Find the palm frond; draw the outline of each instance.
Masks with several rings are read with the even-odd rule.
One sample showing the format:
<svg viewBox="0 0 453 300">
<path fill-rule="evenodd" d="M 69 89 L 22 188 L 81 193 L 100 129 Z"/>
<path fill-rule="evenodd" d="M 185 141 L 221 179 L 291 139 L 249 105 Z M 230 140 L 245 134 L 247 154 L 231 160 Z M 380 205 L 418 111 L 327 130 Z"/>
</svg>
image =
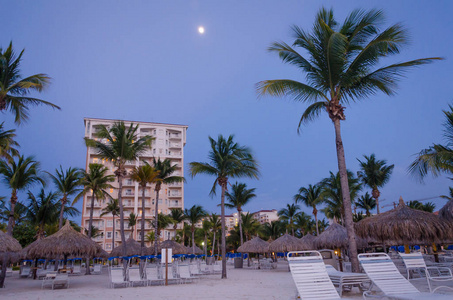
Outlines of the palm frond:
<svg viewBox="0 0 453 300">
<path fill-rule="evenodd" d="M 272 96 L 280 97 L 285 96 L 290 96 L 294 101 L 303 102 L 314 102 L 322 98 L 327 99 L 322 92 L 315 88 L 297 81 L 283 79 L 281 80 L 268 80 L 262 81 L 256 84 L 256 90 L 260 97 L 267 95 Z"/>
</svg>

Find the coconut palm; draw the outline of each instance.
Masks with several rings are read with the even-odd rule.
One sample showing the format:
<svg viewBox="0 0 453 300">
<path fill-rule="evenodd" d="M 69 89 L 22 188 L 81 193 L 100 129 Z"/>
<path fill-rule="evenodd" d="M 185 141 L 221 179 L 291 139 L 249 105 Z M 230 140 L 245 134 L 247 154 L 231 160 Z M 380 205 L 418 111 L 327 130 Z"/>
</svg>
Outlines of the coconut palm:
<svg viewBox="0 0 453 300">
<path fill-rule="evenodd" d="M 247 177 L 252 178 L 258 178 L 259 173 L 258 169 L 258 165 L 253 156 L 250 149 L 240 145 L 233 141 L 234 137 L 232 134 L 226 139 L 221 135 L 219 135 L 217 141 L 210 137 L 209 138 L 211 149 L 208 155 L 209 159 L 209 163 L 199 162 L 192 162 L 189 164 L 192 177 L 198 174 L 206 174 L 215 176 L 215 180 L 210 193 L 211 195 L 215 195 L 217 185 L 221 186 L 221 220 L 222 268 L 222 279 L 227 278 L 226 269 L 226 246 L 225 223 L 225 194 L 227 187 L 229 178 Z"/>
<path fill-rule="evenodd" d="M 216 254 L 215 253 L 216 234 L 221 228 L 221 221 L 217 215 L 213 213 L 208 218 L 211 228 L 211 232 L 213 233 L 212 250 L 212 255 Z"/>
<path fill-rule="evenodd" d="M 155 239 L 155 235 L 154 231 L 150 231 L 152 232 L 148 232 L 145 236 L 145 239 L 146 241 L 152 243 L 150 244 L 154 243 Z"/>
<path fill-rule="evenodd" d="M 132 212 L 131 212 L 128 218 L 128 226 L 131 230 L 131 237 L 133 237 L 135 230 L 134 230 L 137 223 L 137 219 L 138 219 L 136 214 Z"/>
<path fill-rule="evenodd" d="M 118 181 L 118 200 L 120 211 L 120 231 L 123 251 L 123 255 L 126 255 L 127 251 L 124 229 L 124 215 L 122 198 L 123 180 L 126 175 L 127 177 L 127 171 L 125 166 L 127 161 L 134 161 L 149 149 L 153 138 L 147 135 L 145 136 L 139 137 L 137 131 L 139 126 L 132 123 L 127 127 L 123 121 L 116 122 L 109 128 L 101 124 L 100 127 L 96 134 L 99 140 L 85 138 L 87 147 L 92 147 L 102 159 L 106 159 L 112 162 L 115 168 L 114 173 Z"/>
<path fill-rule="evenodd" d="M 175 163 L 173 166 L 170 159 L 161 160 L 159 157 L 158 159 L 154 158 L 153 161 L 153 165 L 154 169 L 159 173 L 155 180 L 155 190 L 156 194 L 155 205 L 155 216 L 159 215 L 158 214 L 159 193 L 163 184 L 167 184 L 183 182 L 185 181 L 184 177 L 173 174 L 177 171 L 177 166 Z M 157 253 L 158 244 L 159 242 L 158 227 L 157 220 L 159 219 L 154 218 L 155 220 L 154 226 L 156 235 L 155 252 Z"/>
<path fill-rule="evenodd" d="M 144 255 L 145 247 L 145 218 L 146 214 L 145 205 L 145 195 L 148 184 L 151 184 L 155 182 L 158 176 L 159 172 L 147 163 L 147 162 L 142 166 L 138 167 L 134 167 L 131 173 L 131 179 L 139 183 L 142 191 L 142 195 L 141 230 L 141 241 L 142 255 Z"/>
<path fill-rule="evenodd" d="M 119 208 L 118 199 L 110 198 L 108 203 L 107 204 L 102 210 L 101 214 L 100 215 L 101 217 L 108 214 L 112 214 L 113 218 L 112 227 L 113 225 L 112 242 L 112 250 L 114 249 L 115 245 L 115 232 L 116 234 L 115 225 L 115 217 L 119 215 L 120 211 Z"/>
<path fill-rule="evenodd" d="M 287 228 L 291 229 L 292 235 L 293 237 L 294 235 L 294 218 L 298 213 L 299 209 L 300 211 L 300 206 L 296 204 L 287 204 L 287 207 L 282 209 L 278 211 L 278 215 L 280 220 L 289 223 L 287 224 Z"/>
<path fill-rule="evenodd" d="M 262 237 L 267 240 L 271 239 L 274 240 L 281 236 L 283 233 L 284 235 L 285 228 L 285 224 L 278 220 L 274 220 L 276 221 L 272 221 L 269 223 L 265 223 L 261 226 L 260 231 Z"/>
<path fill-rule="evenodd" d="M 176 232 L 178 224 L 179 224 L 185 220 L 186 218 L 185 214 L 184 216 L 184 211 L 180 208 L 174 208 L 170 210 L 170 214 L 169 215 L 171 219 L 171 221 L 173 225 L 173 230 Z M 176 238 L 176 235 L 175 236 Z"/>
<path fill-rule="evenodd" d="M 158 215 L 158 220 L 157 224 L 158 224 L 157 236 L 160 236 L 161 231 L 166 228 L 172 224 L 172 220 L 171 220 L 170 216 L 160 213 Z M 151 226 L 154 226 L 155 224 L 155 217 L 153 217 L 152 220 L 148 221 Z M 156 234 L 154 236 L 155 238 L 156 243 L 157 241 Z"/>
<path fill-rule="evenodd" d="M 356 200 L 355 204 L 357 207 L 362 209 L 365 210 L 366 214 L 366 216 L 371 216 L 370 211 L 377 207 L 376 199 L 375 201 L 367 191 L 365 194 L 361 196 Z"/>
<path fill-rule="evenodd" d="M 40 176 L 40 163 L 34 160 L 33 156 L 25 157 L 22 155 L 16 159 L 7 161 L 0 160 L 0 175 L 2 176 L 2 180 L 5 185 L 12 190 L 10 201 L 10 214 L 8 222 L 7 234 L 11 236 L 15 224 L 14 213 L 16 204 L 18 199 L 17 195 L 18 191 L 26 189 L 38 183 L 45 185 L 45 181 Z"/>
<path fill-rule="evenodd" d="M 45 226 L 48 225 L 54 224 L 58 221 L 60 212 L 59 213 L 58 206 L 59 194 L 55 192 L 49 192 L 47 195 L 44 190 L 45 189 L 41 189 L 39 193 L 36 197 L 32 192 L 28 191 L 28 197 L 29 203 L 27 211 L 27 215 L 28 219 L 33 225 L 37 227 L 37 232 L 36 237 L 38 240 L 45 237 Z"/>
<path fill-rule="evenodd" d="M 19 145 L 15 140 L 16 135 L 14 129 L 9 130 L 5 130 L 4 127 L 4 122 L 3 122 L 1 123 L 0 124 L 0 158 L 5 158 L 9 160 L 12 159 L 12 156 L 18 155 L 18 150 L 14 147 L 18 147 Z"/>
<path fill-rule="evenodd" d="M 232 208 L 236 208 L 238 213 L 238 221 L 240 237 L 240 244 L 242 247 L 243 243 L 242 219 L 242 212 L 242 207 L 249 203 L 252 199 L 256 197 L 256 194 L 254 194 L 255 188 L 247 189 L 247 185 L 244 183 L 240 183 L 236 182 L 236 183 L 232 185 L 232 193 L 226 192 L 226 196 L 229 203 L 225 203 L 225 207 Z"/>
<path fill-rule="evenodd" d="M 409 167 L 409 171 L 413 176 L 417 177 L 421 180 L 429 173 L 436 177 L 442 174 L 453 174 L 453 147 L 452 149 L 453 141 L 453 106 L 449 104 L 449 110 L 442 110 L 445 117 L 444 128 L 444 133 L 445 145 L 438 144 L 434 144 L 430 147 L 420 151 L 416 158 Z"/>
<path fill-rule="evenodd" d="M 101 236 L 103 236 L 103 232 L 98 228 L 94 226 L 90 227 L 92 228 L 86 229 L 84 230 L 85 234 L 89 237 L 93 239 L 94 238 Z"/>
<path fill-rule="evenodd" d="M 58 106 L 46 101 L 28 96 L 31 91 L 35 91 L 40 92 L 48 86 L 50 82 L 50 78 L 48 75 L 40 73 L 23 78 L 20 73 L 20 65 L 24 51 L 23 49 L 18 56 L 15 53 L 11 42 L 8 47 L 4 50 L 0 47 L 0 111 L 8 110 L 15 115 L 15 123 L 18 124 L 28 119 L 28 114 L 29 106 L 40 105 L 45 105 L 50 106 L 55 109 L 61 109 Z"/>
<path fill-rule="evenodd" d="M 203 249 L 205 257 L 207 257 L 208 239 L 208 235 L 211 229 L 211 225 L 208 219 L 204 219 L 202 223 L 202 227 L 201 229 L 204 236 L 204 245 Z"/>
<path fill-rule="evenodd" d="M 383 23 L 384 19 L 383 13 L 378 10 L 353 10 L 341 25 L 335 20 L 333 11 L 322 8 L 318 13 L 311 34 L 293 25 L 294 39 L 293 47 L 281 42 L 273 43 L 269 50 L 277 53 L 284 63 L 292 64 L 301 69 L 306 75 L 306 83 L 293 80 L 269 80 L 258 82 L 257 87 L 258 95 L 288 96 L 299 102 L 307 103 L 308 105 L 299 122 L 299 127 L 315 119 L 325 110 L 334 125 L 338 167 L 340 173 L 344 198 L 345 216 L 345 224 L 348 232 L 349 248 L 353 271 L 358 273 L 359 267 L 352 216 L 351 200 L 349 196 L 347 173 L 344 150 L 341 134 L 341 122 L 346 119 L 344 112 L 345 106 L 356 101 L 370 97 L 379 92 L 389 95 L 395 94 L 398 81 L 409 68 L 429 63 L 440 58 L 430 58 L 418 59 L 384 66 L 380 66 L 381 59 L 398 54 L 401 47 L 407 43 L 407 31 L 398 23 L 381 31 L 378 26 Z M 294 47 L 299 47 L 305 52 L 301 55 Z"/>
<path fill-rule="evenodd" d="M 313 208 L 312 212 L 315 218 L 316 230 L 317 235 L 319 235 L 318 223 L 317 216 L 318 211 L 316 206 L 323 202 L 322 191 L 322 185 L 318 184 L 314 185 L 308 184 L 308 188 L 304 187 L 301 187 L 298 192 L 294 197 L 295 203 L 300 202 L 309 207 Z"/>
<path fill-rule="evenodd" d="M 299 213 L 295 215 L 294 220 L 295 227 L 300 230 L 301 236 L 303 236 L 310 231 L 311 223 L 311 217 L 304 212 L 299 212 Z M 317 217 L 315 223 L 315 229 L 318 236 L 319 234 L 319 230 L 317 224 Z"/>
<path fill-rule="evenodd" d="M 191 227 L 192 241 L 192 245 L 191 243 L 193 254 L 195 251 L 195 227 L 197 223 L 201 221 L 205 216 L 206 218 L 207 212 L 202 208 L 203 207 L 198 205 L 194 205 L 189 209 L 185 209 L 184 214 Z"/>
<path fill-rule="evenodd" d="M 415 200 L 414 200 L 407 202 L 406 205 L 411 208 L 429 212 L 432 213 L 433 213 L 436 206 L 433 202 L 421 203 L 422 202 Z"/>
<path fill-rule="evenodd" d="M 58 192 L 61 196 L 60 203 L 61 201 L 61 209 L 59 219 L 59 230 L 63 225 L 63 213 L 67 203 L 70 199 L 68 198 L 81 192 L 81 179 L 83 175 L 83 170 L 76 168 L 68 168 L 65 172 L 60 164 L 60 169 L 55 169 L 55 175 L 48 172 L 46 172 L 50 177 L 56 187 Z"/>
<path fill-rule="evenodd" d="M 374 153 L 369 156 L 364 155 L 365 161 L 358 160 L 360 164 L 361 171 L 357 172 L 358 176 L 365 185 L 372 189 L 372 195 L 376 202 L 377 214 L 380 214 L 379 201 L 380 192 L 378 188 L 382 188 L 389 180 L 393 170 L 394 165 L 387 165 L 386 160 L 376 160 Z"/>
<path fill-rule="evenodd" d="M 14 209 L 14 216 L 15 224 L 18 224 L 27 219 L 27 206 L 23 204 L 24 203 L 18 201 L 15 206 Z M 0 221 L 8 223 L 8 222 L 10 215 L 10 208 L 6 201 L 1 196 L 0 203 Z"/>
<path fill-rule="evenodd" d="M 247 241 L 251 240 L 253 236 L 257 235 L 258 231 L 259 231 L 260 223 L 256 220 L 252 214 L 248 213 L 247 214 L 243 214 L 241 217 L 243 224 L 243 232 L 245 236 Z"/>
</svg>

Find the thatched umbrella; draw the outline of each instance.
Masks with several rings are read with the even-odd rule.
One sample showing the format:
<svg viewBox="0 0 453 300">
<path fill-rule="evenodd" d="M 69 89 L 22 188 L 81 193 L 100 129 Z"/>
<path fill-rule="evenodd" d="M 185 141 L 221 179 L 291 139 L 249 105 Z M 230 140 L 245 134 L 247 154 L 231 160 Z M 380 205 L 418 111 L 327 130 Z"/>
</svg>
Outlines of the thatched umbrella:
<svg viewBox="0 0 453 300">
<path fill-rule="evenodd" d="M 6 234 L 1 231 L 0 232 L 0 260 L 2 263 L 2 271 L 0 277 L 0 287 L 1 289 L 4 285 L 4 280 L 6 275 L 7 265 L 10 260 L 13 256 L 18 256 L 14 254 L 19 252 L 23 249 L 22 248 L 19 242 L 15 239 L 7 234 Z"/>
<path fill-rule="evenodd" d="M 186 247 L 187 251 L 186 253 L 189 254 L 193 254 L 198 255 L 203 254 L 203 250 L 198 247 L 199 246 L 189 247 L 190 246 Z M 196 251 L 193 251 L 194 250 Z"/>
<path fill-rule="evenodd" d="M 299 239 L 288 234 L 286 234 L 278 238 L 269 245 L 269 251 L 272 252 L 284 252 L 295 251 L 310 250 L 308 246 L 303 244 Z"/>
<path fill-rule="evenodd" d="M 348 238 L 346 228 L 335 222 L 334 222 L 323 232 L 319 236 L 315 238 L 314 246 L 318 249 L 326 248 L 331 249 L 347 249 L 349 244 L 348 243 Z M 356 236 L 357 248 L 366 248 L 367 244 L 366 240 L 363 239 Z"/>
<path fill-rule="evenodd" d="M 314 242 L 316 239 L 317 238 L 309 233 L 305 235 L 299 240 L 304 244 L 308 246 L 307 247 L 311 250 L 312 250 L 316 248 Z"/>
<path fill-rule="evenodd" d="M 396 208 L 384 213 L 363 219 L 356 224 L 356 233 L 361 237 L 383 242 L 386 241 L 386 244 L 392 243 L 405 245 L 408 251 L 408 245 L 440 243 L 441 242 L 451 240 L 452 236 L 452 229 L 450 225 L 434 214 L 427 212 L 410 208 L 405 205 L 403 200 L 400 196 L 399 204 Z"/>
<path fill-rule="evenodd" d="M 265 241 L 258 237 L 256 237 L 246 242 L 241 246 L 237 249 L 237 252 L 244 253 L 268 253 L 269 251 L 269 243 Z"/>
<path fill-rule="evenodd" d="M 130 237 L 125 241 L 126 247 L 126 256 L 139 255 L 141 254 L 141 244 L 136 241 L 131 237 Z M 123 256 L 123 252 L 124 244 L 120 244 L 122 245 L 115 247 L 109 255 L 110 257 Z"/>
<path fill-rule="evenodd" d="M 452 222 L 453 220 L 453 200 L 449 200 L 439 211 L 439 214 L 438 214 L 440 218 L 445 220 L 449 222 Z"/>
<path fill-rule="evenodd" d="M 172 253 L 175 254 L 186 254 L 188 253 L 188 249 L 185 246 L 178 243 L 172 240 L 167 240 L 159 244 L 158 252 L 161 252 L 161 249 L 164 248 L 172 248 Z"/>
</svg>

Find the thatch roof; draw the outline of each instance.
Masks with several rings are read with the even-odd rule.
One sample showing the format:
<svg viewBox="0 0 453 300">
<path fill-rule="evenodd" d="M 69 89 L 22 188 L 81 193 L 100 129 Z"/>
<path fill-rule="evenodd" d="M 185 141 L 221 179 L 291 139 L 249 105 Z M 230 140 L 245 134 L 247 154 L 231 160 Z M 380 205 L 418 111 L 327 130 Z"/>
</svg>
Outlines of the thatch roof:
<svg viewBox="0 0 453 300">
<path fill-rule="evenodd" d="M 22 248 L 20 244 L 17 240 L 5 233 L 1 231 L 0 232 L 0 253 L 18 252 L 22 250 Z"/>
<path fill-rule="evenodd" d="M 158 252 L 161 252 L 161 249 L 164 248 L 172 248 L 172 253 L 175 254 L 187 254 L 188 252 L 188 250 L 185 246 L 178 243 L 172 240 L 167 240 L 159 244 Z"/>
<path fill-rule="evenodd" d="M 342 248 L 346 249 L 349 245 L 347 231 L 344 227 L 339 224 L 334 222 L 322 233 L 315 239 L 314 246 L 319 249 L 325 248 L 332 249 L 338 248 Z M 366 240 L 363 239 L 356 236 L 357 248 L 366 248 L 367 244 Z"/>
<path fill-rule="evenodd" d="M 362 220 L 356 224 L 356 234 L 364 238 L 369 238 L 376 241 L 383 241 L 388 245 L 405 244 L 409 245 L 420 244 L 428 244 L 451 240 L 452 230 L 451 226 L 446 222 L 432 213 L 427 212 L 410 208 L 405 205 L 401 196 L 398 207 L 389 211 Z"/>
<path fill-rule="evenodd" d="M 445 220 L 449 222 L 452 222 L 453 220 L 453 200 L 449 200 L 439 211 L 439 214 L 438 214 L 440 218 Z"/>
<path fill-rule="evenodd" d="M 73 229 L 67 220 L 67 222 L 60 230 L 54 234 L 38 241 L 30 246 L 26 256 L 33 258 L 43 258 L 48 257 L 52 258 L 65 255 L 67 256 L 71 255 L 78 256 L 88 256 L 93 257 L 98 252 L 98 248 L 97 244 L 85 235 Z"/>
<path fill-rule="evenodd" d="M 141 255 L 141 244 L 133 239 L 134 238 L 130 237 L 125 241 L 126 247 L 126 252 L 125 256 L 140 255 Z M 111 257 L 124 256 L 123 249 L 125 244 L 121 244 L 113 249 L 109 255 Z M 146 247 L 145 252 L 149 251 Z M 144 253 L 147 254 L 149 253 Z"/>
<path fill-rule="evenodd" d="M 309 250 L 306 245 L 303 244 L 299 239 L 288 234 L 286 234 L 278 238 L 269 245 L 269 251 L 272 252 L 279 252 L 296 251 Z"/>
<path fill-rule="evenodd" d="M 268 253 L 269 251 L 269 243 L 265 241 L 258 237 L 256 237 L 251 240 L 246 242 L 241 246 L 237 249 L 237 252 L 244 253 Z"/>
<path fill-rule="evenodd" d="M 316 249 L 314 242 L 316 239 L 317 238 L 309 233 L 307 234 L 301 238 L 300 239 L 301 242 L 306 245 L 309 249 L 309 250 L 313 250 Z"/>
<path fill-rule="evenodd" d="M 193 252 L 193 247 L 189 246 L 186 247 L 187 251 L 187 254 L 192 254 L 199 255 L 204 253 L 202 249 L 201 249 L 197 246 L 194 247 L 195 252 L 194 250 Z"/>
</svg>

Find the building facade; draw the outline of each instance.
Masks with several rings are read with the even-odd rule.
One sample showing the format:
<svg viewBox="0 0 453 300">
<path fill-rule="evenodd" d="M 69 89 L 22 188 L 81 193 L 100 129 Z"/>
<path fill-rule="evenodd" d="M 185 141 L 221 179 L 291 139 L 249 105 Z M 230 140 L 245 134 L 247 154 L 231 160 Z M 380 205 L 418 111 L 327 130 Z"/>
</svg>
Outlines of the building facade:
<svg viewBox="0 0 453 300">
<path fill-rule="evenodd" d="M 268 223 L 270 223 L 279 219 L 277 210 L 273 209 L 271 210 L 261 210 L 253 213 L 253 217 L 261 224 Z"/>
<path fill-rule="evenodd" d="M 186 133 L 188 126 L 184 125 L 167 124 L 146 122 L 124 121 L 127 127 L 131 124 L 138 125 L 137 133 L 139 137 L 150 136 L 154 138 L 150 149 L 135 161 L 127 161 L 126 166 L 129 175 L 132 168 L 143 165 L 145 161 L 152 164 L 153 158 L 170 159 L 171 163 L 177 167 L 177 171 L 171 175 L 184 176 L 184 155 L 183 151 L 186 141 Z M 124 224 L 126 239 L 131 236 L 137 241 L 141 240 L 140 234 L 142 211 L 142 192 L 137 182 L 136 183 L 127 175 L 123 180 L 122 200 L 124 208 Z M 115 247 L 121 244 L 119 216 L 115 218 L 115 232 L 113 232 L 113 216 L 109 214 L 101 216 L 103 209 L 108 204 L 108 199 L 96 199 L 93 212 L 93 226 L 99 229 L 99 236 L 93 239 L 107 251 L 112 251 L 112 236 L 115 240 Z M 171 209 L 176 208 L 184 209 L 184 183 L 174 183 L 167 185 L 163 184 L 159 194 L 159 213 L 169 214 Z M 148 221 L 152 220 L 155 214 L 155 196 L 154 185 L 149 185 L 145 191 L 145 235 L 154 230 Z M 110 128 L 117 120 L 85 118 L 85 137 L 101 141 L 97 136 L 101 124 Z M 104 164 L 109 170 L 109 174 L 113 174 L 115 170 L 112 162 L 102 159 L 93 148 L 87 147 L 86 166 L 87 171 L 90 163 Z M 81 223 L 84 228 L 88 227 L 92 194 L 88 193 L 83 200 L 82 219 Z M 161 232 L 161 240 L 171 239 L 175 234 L 174 230 L 169 227 Z M 137 223 L 133 231 L 128 225 L 129 214 L 133 212 L 137 217 Z M 118 181 L 111 183 L 115 187 L 106 191 L 114 198 L 118 197 Z"/>
</svg>

